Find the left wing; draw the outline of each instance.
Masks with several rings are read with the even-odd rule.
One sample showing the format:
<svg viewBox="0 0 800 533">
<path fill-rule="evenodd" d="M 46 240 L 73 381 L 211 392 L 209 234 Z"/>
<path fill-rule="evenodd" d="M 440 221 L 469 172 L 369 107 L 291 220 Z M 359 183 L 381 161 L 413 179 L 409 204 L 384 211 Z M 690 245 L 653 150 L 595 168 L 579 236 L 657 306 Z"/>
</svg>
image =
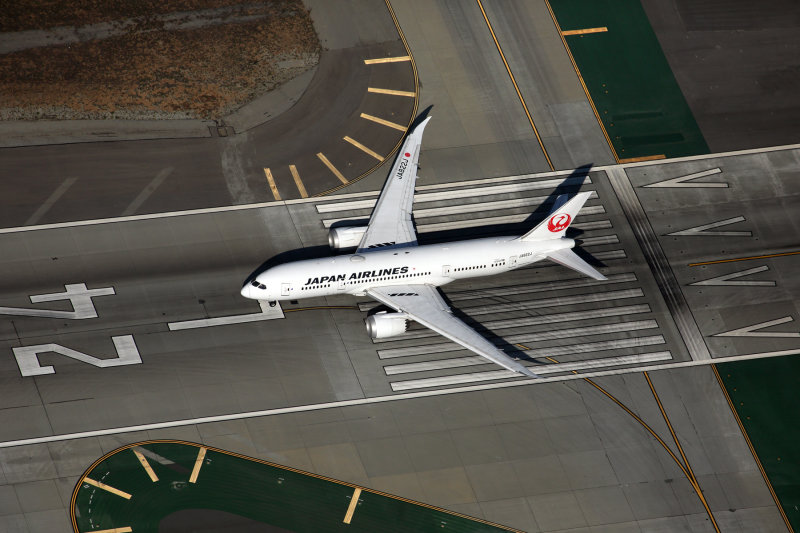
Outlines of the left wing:
<svg viewBox="0 0 800 533">
<path fill-rule="evenodd" d="M 431 117 L 428 117 L 414 128 L 407 136 L 400 150 L 371 215 L 367 230 L 363 236 L 356 253 L 375 248 L 413 246 L 417 245 L 417 237 L 411 218 L 415 184 L 422 137 L 424 129 Z"/>
<path fill-rule="evenodd" d="M 367 289 L 367 294 L 376 300 L 406 315 L 417 322 L 507 369 L 532 377 L 539 377 L 525 366 L 511 358 L 465 323 L 453 315 L 435 287 L 428 285 L 393 285 Z"/>
</svg>

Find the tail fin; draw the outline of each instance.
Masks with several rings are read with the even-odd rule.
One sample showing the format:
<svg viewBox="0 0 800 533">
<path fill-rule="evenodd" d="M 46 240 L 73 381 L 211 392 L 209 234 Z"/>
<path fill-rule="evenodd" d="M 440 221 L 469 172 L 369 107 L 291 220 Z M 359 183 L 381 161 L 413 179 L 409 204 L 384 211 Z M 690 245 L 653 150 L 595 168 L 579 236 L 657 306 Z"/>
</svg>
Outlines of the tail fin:
<svg viewBox="0 0 800 533">
<path fill-rule="evenodd" d="M 547 258 L 561 265 L 569 268 L 597 280 L 606 280 L 607 278 L 586 262 L 571 249 L 566 248 L 548 253 Z"/>
<path fill-rule="evenodd" d="M 563 237 L 567 229 L 592 193 L 590 192 L 582 192 L 577 194 L 570 200 L 566 202 L 566 195 L 561 195 L 557 198 L 552 211 L 548 217 L 538 225 L 520 238 L 522 241 L 534 241 L 556 239 Z"/>
</svg>

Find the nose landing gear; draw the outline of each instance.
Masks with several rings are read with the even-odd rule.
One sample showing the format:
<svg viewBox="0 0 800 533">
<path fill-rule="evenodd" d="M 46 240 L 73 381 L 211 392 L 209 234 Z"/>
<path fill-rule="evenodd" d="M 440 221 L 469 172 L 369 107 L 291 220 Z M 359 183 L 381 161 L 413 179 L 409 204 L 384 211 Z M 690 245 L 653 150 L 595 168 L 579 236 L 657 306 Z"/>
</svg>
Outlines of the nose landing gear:
<svg viewBox="0 0 800 533">
<path fill-rule="evenodd" d="M 277 301 L 268 301 L 269 307 L 275 307 L 277 303 Z"/>
</svg>

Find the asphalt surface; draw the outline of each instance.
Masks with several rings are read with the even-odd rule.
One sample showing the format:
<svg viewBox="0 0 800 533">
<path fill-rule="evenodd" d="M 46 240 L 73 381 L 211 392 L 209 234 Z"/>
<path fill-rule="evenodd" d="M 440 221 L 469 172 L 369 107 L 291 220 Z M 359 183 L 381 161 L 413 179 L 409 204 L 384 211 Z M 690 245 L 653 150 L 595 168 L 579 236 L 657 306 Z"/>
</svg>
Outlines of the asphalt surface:
<svg viewBox="0 0 800 533">
<path fill-rule="evenodd" d="M 795 350 L 793 337 L 712 336 L 797 314 L 791 258 L 763 260 L 768 268 L 733 280 L 776 280 L 776 285 L 688 285 L 763 265 L 759 262 L 689 267 L 690 263 L 790 250 L 799 159 L 797 150 L 607 168 L 613 160 L 544 4 L 485 2 L 484 7 L 555 168 L 569 170 L 553 177 L 477 4 L 392 2 L 415 59 L 421 85 L 419 109 L 434 105 L 423 147 L 416 213 L 422 241 L 514 232 L 533 223 L 537 206 L 578 166 L 594 164 L 581 189 L 598 191 L 584 216 L 583 247 L 616 282 L 589 285 L 558 266 L 542 266 L 444 288 L 453 305 L 504 342 L 525 345 L 541 365 L 571 362 L 538 384 L 496 375 L 491 365 L 429 366 L 467 356 L 418 330 L 386 343 L 372 343 L 362 325 L 368 308 L 347 297 L 285 305 L 282 318 L 187 329 L 171 329 L 169 324 L 261 313 L 258 305 L 237 296 L 242 279 L 268 256 L 297 248 L 326 254 L 326 220 L 365 218 L 370 207 L 352 202 L 374 199 L 388 170 L 386 165 L 333 197 L 96 224 L 9 230 L 1 234 L 0 306 L 72 311 L 68 301 L 31 301 L 30 296 L 63 293 L 69 283 L 107 291 L 90 299 L 98 318 L 70 318 L 66 315 L 24 316 L 17 308 L 0 326 L 7 357 L 0 364 L 5 403 L 0 414 L 0 463 L 5 479 L 0 491 L 0 525 L 22 531 L 69 531 L 69 496 L 79 475 L 103 453 L 133 441 L 162 437 L 195 441 L 355 483 L 528 531 L 714 531 L 709 512 L 722 531 L 786 531 L 776 506 L 707 363 L 712 359 Z M 80 177 L 37 218 L 41 224 L 121 215 L 161 171 L 172 168 L 139 213 L 218 206 L 272 199 L 263 177 L 232 171 L 214 143 L 235 143 L 237 154 L 255 154 L 262 130 L 224 138 L 3 149 L 5 186 L 19 189 L 2 213 L 4 227 L 25 225 L 68 175 Z M 340 16 L 314 18 L 333 49 L 365 45 Z M 713 170 L 691 181 L 726 183 L 728 188 L 644 188 L 656 182 Z M 54 344 L 90 356 L 132 364 L 100 367 L 50 352 Z M 279 138 L 304 155 L 310 138 L 296 131 Z M 662 444 L 608 395 L 636 413 L 666 444 Z M 364 4 L 351 24 L 367 24 Z M 713 230 L 750 233 L 715 236 Z M 566 338 L 553 338 L 561 330 L 575 330 Z M 649 355 L 650 359 L 608 359 Z"/>
</svg>

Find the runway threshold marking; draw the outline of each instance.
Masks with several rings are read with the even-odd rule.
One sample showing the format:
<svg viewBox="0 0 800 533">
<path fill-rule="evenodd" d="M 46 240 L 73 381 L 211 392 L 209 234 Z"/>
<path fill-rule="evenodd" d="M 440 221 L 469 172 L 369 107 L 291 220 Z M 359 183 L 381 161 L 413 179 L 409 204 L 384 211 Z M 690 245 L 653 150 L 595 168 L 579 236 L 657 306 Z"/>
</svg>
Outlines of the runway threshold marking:
<svg viewBox="0 0 800 533">
<path fill-rule="evenodd" d="M 608 27 L 596 27 L 594 28 L 590 28 L 571 30 L 566 30 L 561 32 L 561 35 L 568 36 L 575 35 L 579 35 L 608 32 Z"/>
<path fill-rule="evenodd" d="M 554 172 L 555 168 L 547 152 L 537 128 L 536 127 L 526 103 L 516 82 L 512 71 L 504 54 L 491 24 L 486 13 L 481 0 L 477 0 L 478 5 L 505 67 L 531 126 L 550 169 Z"/>
<path fill-rule="evenodd" d="M 360 487 L 355 487 L 354 491 L 351 497 L 350 503 L 343 521 L 346 524 L 350 524 L 358 503 L 358 500 L 362 490 Z"/>
<path fill-rule="evenodd" d="M 302 198 L 307 198 L 308 194 L 302 181 L 295 165 L 289 165 L 290 173 L 291 173 L 297 188 Z"/>
<path fill-rule="evenodd" d="M 85 477 L 84 482 L 88 484 L 96 487 L 121 497 L 125 499 L 131 499 L 132 495 L 103 483 L 87 477 Z"/>
<path fill-rule="evenodd" d="M 399 96 L 412 97 L 412 98 L 416 97 L 416 93 L 414 92 L 389 89 L 377 88 L 369 87 L 368 92 L 380 94 L 383 94 Z"/>
<path fill-rule="evenodd" d="M 281 198 L 274 179 L 270 169 L 268 168 L 264 168 L 265 175 L 267 179 L 269 186 L 275 200 L 280 202 Z"/>
<path fill-rule="evenodd" d="M 370 59 L 365 59 L 364 63 L 368 65 L 373 64 L 400 62 L 411 61 L 411 56 L 399 56 L 395 57 L 390 57 Z"/>
<path fill-rule="evenodd" d="M 360 117 L 382 125 L 401 131 L 405 132 L 406 128 L 399 124 L 364 113 L 360 113 Z"/>
<path fill-rule="evenodd" d="M 344 176 L 329 160 L 322 152 L 315 154 L 319 160 L 344 184 L 350 183 Z"/>
<path fill-rule="evenodd" d="M 377 153 L 355 140 L 348 136 L 342 138 L 347 142 L 371 156 L 380 161 L 383 161 L 383 156 Z"/>
<path fill-rule="evenodd" d="M 189 479 L 189 483 L 196 483 L 203 461 L 206 455 L 207 448 L 203 447 L 199 447 L 198 453 L 192 472 Z"/>
<path fill-rule="evenodd" d="M 718 260 L 704 262 L 692 263 L 687 266 L 691 267 L 700 266 L 715 264 L 761 259 L 771 258 L 778 257 L 791 256 L 800 254 L 800 251 L 796 251 L 794 252 L 790 252 L 747 257 Z"/>
<path fill-rule="evenodd" d="M 674 442 L 679 452 L 685 466 L 684 474 L 687 474 L 687 478 L 695 491 L 707 513 L 716 532 L 720 533 L 719 527 L 690 464 L 686 456 L 669 418 L 663 406 L 647 371 L 644 371 L 643 374 L 647 382 L 653 396 L 657 404 Z"/>
<path fill-rule="evenodd" d="M 152 482 L 157 482 L 159 478 L 158 477 L 149 463 L 142 453 L 138 449 L 134 448 L 132 450 L 142 466 L 145 470 Z"/>
</svg>

